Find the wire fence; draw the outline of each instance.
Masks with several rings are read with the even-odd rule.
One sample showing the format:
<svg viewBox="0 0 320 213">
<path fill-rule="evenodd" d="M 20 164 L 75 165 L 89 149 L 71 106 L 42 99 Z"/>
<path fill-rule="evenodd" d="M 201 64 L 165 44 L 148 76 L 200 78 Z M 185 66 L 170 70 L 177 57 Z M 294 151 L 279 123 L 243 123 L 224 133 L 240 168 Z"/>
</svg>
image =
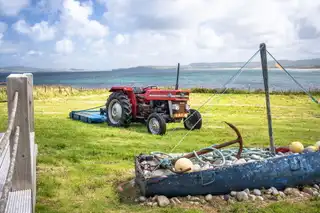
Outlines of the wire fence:
<svg viewBox="0 0 320 213">
<path fill-rule="evenodd" d="M 7 130 L 2 138 L 1 137 L 0 144 L 0 156 L 3 156 L 7 146 L 9 145 L 10 141 L 10 137 L 14 131 L 12 147 L 10 155 L 10 161 L 8 171 L 3 188 L 0 192 L 0 213 L 4 213 L 5 211 L 9 193 L 12 185 L 12 179 L 15 166 L 18 145 L 20 132 L 20 127 L 18 126 L 17 125 L 14 129 L 15 123 L 19 96 L 19 92 L 15 92 L 14 97 L 12 109 L 8 119 L 8 126 Z M 4 162 L 3 160 L 0 166 L 0 167 L 3 166 Z"/>
</svg>

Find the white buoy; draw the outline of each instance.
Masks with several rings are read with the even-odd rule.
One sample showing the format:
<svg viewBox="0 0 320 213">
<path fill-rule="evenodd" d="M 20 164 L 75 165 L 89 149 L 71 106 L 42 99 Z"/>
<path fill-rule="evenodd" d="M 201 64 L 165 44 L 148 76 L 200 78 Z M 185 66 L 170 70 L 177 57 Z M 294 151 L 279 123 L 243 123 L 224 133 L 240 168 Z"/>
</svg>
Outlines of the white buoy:
<svg viewBox="0 0 320 213">
<path fill-rule="evenodd" d="M 177 172 L 181 172 L 186 170 L 190 168 L 192 169 L 186 172 L 192 172 L 193 170 L 193 164 L 191 160 L 187 158 L 181 158 L 177 160 L 175 164 L 175 169 Z"/>
</svg>

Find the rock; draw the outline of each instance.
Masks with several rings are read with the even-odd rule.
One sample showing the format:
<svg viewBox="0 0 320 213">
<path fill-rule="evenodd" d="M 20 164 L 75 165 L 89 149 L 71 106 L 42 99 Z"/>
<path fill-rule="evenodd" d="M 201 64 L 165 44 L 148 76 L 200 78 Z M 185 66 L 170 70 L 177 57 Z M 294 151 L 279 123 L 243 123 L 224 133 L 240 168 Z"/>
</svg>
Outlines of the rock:
<svg viewBox="0 0 320 213">
<path fill-rule="evenodd" d="M 293 189 L 292 194 L 294 196 L 298 197 L 303 197 L 303 195 L 301 196 L 301 194 L 299 190 L 297 189 Z"/>
<path fill-rule="evenodd" d="M 279 191 L 279 196 L 283 198 L 286 197 L 285 193 L 281 191 Z"/>
<path fill-rule="evenodd" d="M 205 196 L 205 200 L 208 201 L 212 200 L 213 196 L 210 194 L 209 194 Z"/>
<path fill-rule="evenodd" d="M 175 200 L 171 198 L 170 201 L 173 205 L 176 205 L 177 204 Z"/>
<path fill-rule="evenodd" d="M 171 198 L 174 199 L 176 203 L 181 204 L 181 201 L 176 197 Z"/>
<path fill-rule="evenodd" d="M 228 158 L 232 161 L 235 161 L 239 159 L 235 158 L 237 157 L 231 156 Z"/>
<path fill-rule="evenodd" d="M 248 196 L 247 193 L 246 193 L 243 191 L 239 192 L 237 192 L 236 197 L 237 200 L 240 201 L 244 201 L 248 200 Z"/>
<path fill-rule="evenodd" d="M 313 195 L 313 190 L 310 188 L 304 187 L 303 189 L 303 193 L 304 192 L 310 195 Z"/>
<path fill-rule="evenodd" d="M 154 207 L 158 205 L 157 202 L 153 202 L 152 205 Z"/>
<path fill-rule="evenodd" d="M 261 160 L 263 158 L 261 156 L 254 154 L 252 156 L 251 154 L 251 159 L 257 160 Z"/>
<path fill-rule="evenodd" d="M 314 184 L 313 187 L 318 190 L 320 190 L 320 187 L 316 184 Z"/>
<path fill-rule="evenodd" d="M 160 207 L 164 207 L 170 204 L 170 200 L 165 196 L 162 195 L 157 197 L 157 202 Z"/>
<path fill-rule="evenodd" d="M 152 200 L 154 203 L 157 199 L 157 195 L 153 197 Z"/>
<path fill-rule="evenodd" d="M 187 198 L 189 201 L 191 199 L 191 195 L 188 195 Z"/>
<path fill-rule="evenodd" d="M 198 197 L 193 197 L 193 196 L 188 200 L 195 201 L 200 201 L 200 198 Z"/>
<path fill-rule="evenodd" d="M 235 203 L 233 199 L 229 199 L 227 202 L 229 203 L 227 204 L 234 204 Z"/>
<path fill-rule="evenodd" d="M 236 191 L 231 191 L 230 195 L 233 197 L 235 197 L 237 193 Z"/>
<path fill-rule="evenodd" d="M 201 203 L 197 202 L 192 203 L 195 205 L 199 205 Z"/>
<path fill-rule="evenodd" d="M 272 193 L 270 194 L 274 195 L 278 195 L 279 193 L 279 191 L 274 187 L 269 188 L 272 190 Z"/>
<path fill-rule="evenodd" d="M 206 200 L 202 199 L 200 201 L 201 204 L 206 204 L 207 203 Z"/>
<path fill-rule="evenodd" d="M 227 201 L 230 199 L 230 196 L 228 195 L 224 195 L 223 198 L 226 202 Z"/>
<path fill-rule="evenodd" d="M 237 165 L 246 163 L 246 160 L 242 158 L 240 158 L 240 159 L 235 161 L 234 164 Z"/>
<path fill-rule="evenodd" d="M 320 195 L 319 192 L 315 191 L 314 190 L 313 195 L 314 197 L 318 197 Z"/>
<path fill-rule="evenodd" d="M 145 202 L 147 200 L 146 197 L 142 196 L 140 196 L 139 199 L 140 202 Z"/>
<path fill-rule="evenodd" d="M 245 189 L 244 192 L 247 193 L 248 196 L 250 194 L 250 190 L 249 189 Z"/>
<path fill-rule="evenodd" d="M 250 194 L 248 195 L 249 199 L 250 200 L 255 201 L 256 197 L 255 195 Z"/>
<path fill-rule="evenodd" d="M 261 196 L 257 196 L 256 198 L 261 201 L 263 201 L 265 199 Z"/>
<path fill-rule="evenodd" d="M 137 198 L 133 201 L 135 202 L 139 202 L 139 199 Z"/>
<path fill-rule="evenodd" d="M 247 161 L 248 163 L 257 161 L 255 160 L 251 159 Z"/>
<path fill-rule="evenodd" d="M 286 195 L 292 195 L 293 193 L 293 188 L 289 188 L 289 187 L 285 189 L 284 192 Z"/>
<path fill-rule="evenodd" d="M 151 202 L 147 202 L 147 206 L 152 206 L 154 204 Z"/>
<path fill-rule="evenodd" d="M 310 198 L 313 196 L 313 192 L 312 194 L 307 193 L 302 191 L 300 194 L 301 197 L 305 197 Z"/>
<path fill-rule="evenodd" d="M 191 201 L 188 203 L 192 205 L 196 202 Z"/>
<path fill-rule="evenodd" d="M 261 196 L 262 193 L 261 192 L 259 189 L 254 189 L 253 192 L 253 194 L 257 196 Z"/>
<path fill-rule="evenodd" d="M 270 199 L 271 200 L 278 201 L 279 200 L 279 196 L 270 196 L 269 200 Z"/>
<path fill-rule="evenodd" d="M 266 192 L 265 190 L 265 194 L 270 195 L 271 195 L 273 191 L 270 187 Z"/>
<path fill-rule="evenodd" d="M 193 169 L 193 171 L 197 172 L 201 170 L 201 166 L 198 164 L 194 164 Z"/>
</svg>

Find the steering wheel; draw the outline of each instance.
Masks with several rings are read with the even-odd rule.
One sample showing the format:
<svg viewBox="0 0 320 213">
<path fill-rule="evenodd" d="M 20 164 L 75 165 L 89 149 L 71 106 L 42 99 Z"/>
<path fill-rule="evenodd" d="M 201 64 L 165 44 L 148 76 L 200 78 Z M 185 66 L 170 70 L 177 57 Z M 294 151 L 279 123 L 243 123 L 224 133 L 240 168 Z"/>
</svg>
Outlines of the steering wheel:
<svg viewBox="0 0 320 213">
<path fill-rule="evenodd" d="M 153 89 L 153 88 L 157 89 L 158 87 L 155 85 L 148 85 L 148 86 L 143 88 L 143 90 L 149 89 Z"/>
</svg>

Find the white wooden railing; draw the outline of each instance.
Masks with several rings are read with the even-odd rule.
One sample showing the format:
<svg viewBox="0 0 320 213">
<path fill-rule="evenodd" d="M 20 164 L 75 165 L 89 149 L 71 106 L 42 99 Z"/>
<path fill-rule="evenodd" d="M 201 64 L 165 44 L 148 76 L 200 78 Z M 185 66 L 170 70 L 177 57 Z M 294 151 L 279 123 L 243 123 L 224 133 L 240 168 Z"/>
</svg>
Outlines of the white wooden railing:
<svg viewBox="0 0 320 213">
<path fill-rule="evenodd" d="M 5 133 L 0 133 L 0 213 L 28 213 L 35 212 L 36 192 L 36 166 L 37 146 L 34 142 L 34 124 L 33 89 L 33 78 L 32 74 L 12 74 L 7 77 L 8 114 L 8 126 Z"/>
</svg>

